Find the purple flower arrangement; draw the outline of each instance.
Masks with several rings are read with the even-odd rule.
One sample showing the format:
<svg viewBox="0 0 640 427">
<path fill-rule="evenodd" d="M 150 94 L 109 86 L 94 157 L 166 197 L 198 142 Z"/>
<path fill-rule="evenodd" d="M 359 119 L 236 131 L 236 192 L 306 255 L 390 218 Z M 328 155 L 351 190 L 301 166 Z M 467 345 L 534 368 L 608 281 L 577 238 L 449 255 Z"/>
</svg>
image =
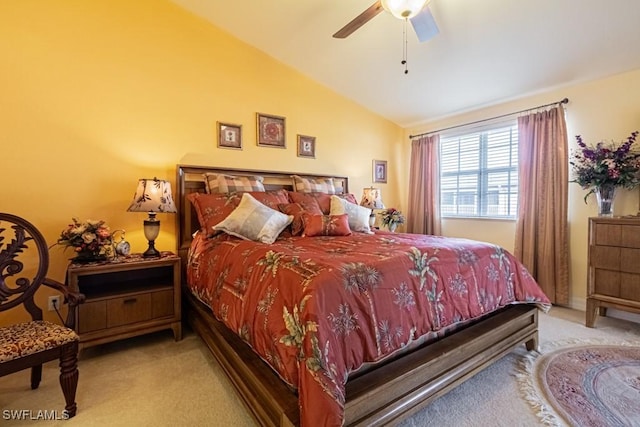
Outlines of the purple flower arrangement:
<svg viewBox="0 0 640 427">
<path fill-rule="evenodd" d="M 640 152 L 631 150 L 639 133 L 635 131 L 629 136 L 625 142 L 618 146 L 614 143 L 599 142 L 594 146 L 589 146 L 584 143 L 580 135 L 576 136 L 579 149 L 573 153 L 570 163 L 573 170 L 573 182 L 578 183 L 582 188 L 591 190 L 585 197 L 585 202 L 588 195 L 594 192 L 595 188 L 605 185 L 619 186 L 631 189 L 640 184 Z"/>
</svg>

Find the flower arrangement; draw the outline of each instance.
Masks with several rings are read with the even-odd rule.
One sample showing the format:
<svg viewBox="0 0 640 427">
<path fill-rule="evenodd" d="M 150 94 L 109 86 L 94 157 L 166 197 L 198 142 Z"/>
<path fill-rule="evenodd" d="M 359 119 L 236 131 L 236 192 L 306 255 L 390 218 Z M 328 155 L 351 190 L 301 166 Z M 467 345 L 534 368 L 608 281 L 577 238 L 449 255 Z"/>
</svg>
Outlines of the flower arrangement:
<svg viewBox="0 0 640 427">
<path fill-rule="evenodd" d="M 394 228 L 398 225 L 404 223 L 405 221 L 404 215 L 398 210 L 394 208 L 391 208 L 384 210 L 380 213 L 383 225 L 390 229 Z"/>
<path fill-rule="evenodd" d="M 98 258 L 111 256 L 113 248 L 112 236 L 109 228 L 103 220 L 88 220 L 81 222 L 76 218 L 72 218 L 73 223 L 68 225 L 68 227 L 62 231 L 56 244 L 73 248 L 80 258 Z"/>
<path fill-rule="evenodd" d="M 599 142 L 594 146 L 589 146 L 584 143 L 580 135 L 576 136 L 579 149 L 574 153 L 570 162 L 573 169 L 574 179 L 570 182 L 576 182 L 584 189 L 590 189 L 585 199 L 598 188 L 606 185 L 615 186 L 620 186 L 630 189 L 640 185 L 640 152 L 631 151 L 639 132 L 635 131 L 629 136 L 625 142 L 618 146 L 614 143 Z"/>
</svg>

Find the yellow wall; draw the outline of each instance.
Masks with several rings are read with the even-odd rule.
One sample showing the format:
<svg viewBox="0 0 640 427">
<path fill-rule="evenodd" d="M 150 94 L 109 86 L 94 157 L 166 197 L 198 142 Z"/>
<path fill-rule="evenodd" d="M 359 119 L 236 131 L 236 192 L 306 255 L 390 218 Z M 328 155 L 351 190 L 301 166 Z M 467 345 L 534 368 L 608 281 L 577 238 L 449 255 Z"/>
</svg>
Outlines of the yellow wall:
<svg viewBox="0 0 640 427">
<path fill-rule="evenodd" d="M 640 69 L 630 72 L 595 81 L 553 90 L 546 93 L 459 115 L 405 131 L 406 136 L 429 130 L 434 130 L 496 116 L 556 101 L 568 96 L 570 102 L 566 107 L 566 117 L 569 140 L 569 146 L 572 150 L 576 148 L 575 135 L 581 134 L 586 143 L 595 143 L 601 140 L 624 141 L 634 130 L 640 130 Z M 572 182 L 569 187 L 570 280 L 571 282 L 570 305 L 575 308 L 584 309 L 586 296 L 588 217 L 597 215 L 594 196 L 585 204 L 582 199 L 587 192 Z M 515 222 L 483 220 L 469 220 L 452 219 L 443 221 L 443 235 L 459 236 L 488 241 L 503 245 L 507 250 L 512 250 L 514 244 Z M 638 190 L 629 191 L 621 190 L 621 195 L 616 198 L 614 209 L 616 215 L 635 215 L 639 209 Z M 404 186 L 408 181 L 408 174 L 403 178 Z M 410 148 L 405 151 L 405 159 L 409 156 Z"/>
<path fill-rule="evenodd" d="M 125 212 L 139 178 L 157 176 L 175 182 L 175 165 L 179 163 L 345 175 L 351 177 L 350 189 L 359 200 L 363 187 L 371 185 L 372 159 L 389 160 L 389 184 L 381 185 L 386 204 L 394 206 L 399 201 L 403 135 L 401 128 L 325 88 L 166 0 L 22 0 L 0 2 L 0 133 L 2 152 L 0 172 L 0 211 L 10 212 L 32 221 L 52 244 L 72 217 L 106 220 L 112 229 L 124 228 L 135 252 L 147 248 L 142 232 L 143 214 Z M 286 150 L 255 146 L 255 112 L 286 116 Z M 243 124 L 243 151 L 216 148 L 216 121 Z M 158 249 L 175 249 L 174 216 L 158 215 L 162 223 Z M 296 134 L 317 136 L 316 160 L 296 157 Z M 51 277 L 63 281 L 69 253 L 58 247 L 51 249 Z M 40 306 L 47 293 L 42 291 Z"/>
</svg>

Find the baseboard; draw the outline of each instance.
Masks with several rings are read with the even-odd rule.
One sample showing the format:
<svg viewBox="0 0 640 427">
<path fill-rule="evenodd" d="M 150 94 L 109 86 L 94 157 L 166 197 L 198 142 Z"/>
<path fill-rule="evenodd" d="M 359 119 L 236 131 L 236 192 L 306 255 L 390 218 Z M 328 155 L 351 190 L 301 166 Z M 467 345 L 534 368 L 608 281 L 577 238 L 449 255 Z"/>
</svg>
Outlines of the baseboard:
<svg viewBox="0 0 640 427">
<path fill-rule="evenodd" d="M 633 322 L 640 323 L 640 314 L 633 313 L 609 308 L 607 311 L 607 317 L 615 318 L 619 319 Z M 570 299 L 570 308 L 582 311 L 586 311 L 586 298 L 574 298 L 576 297 Z"/>
</svg>

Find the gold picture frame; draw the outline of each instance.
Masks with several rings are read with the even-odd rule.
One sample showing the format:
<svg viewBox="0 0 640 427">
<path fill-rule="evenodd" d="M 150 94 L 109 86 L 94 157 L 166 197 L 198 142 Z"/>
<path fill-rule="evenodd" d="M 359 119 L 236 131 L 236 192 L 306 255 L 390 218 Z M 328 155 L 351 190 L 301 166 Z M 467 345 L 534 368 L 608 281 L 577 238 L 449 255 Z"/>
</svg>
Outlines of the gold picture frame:
<svg viewBox="0 0 640 427">
<path fill-rule="evenodd" d="M 373 183 L 387 183 L 387 161 L 383 160 L 373 160 Z"/>
<path fill-rule="evenodd" d="M 242 125 L 233 124 L 220 122 L 217 122 L 217 126 L 218 142 L 217 146 L 220 148 L 224 148 L 242 150 Z"/>
<path fill-rule="evenodd" d="M 256 113 L 257 131 L 257 145 L 260 146 L 282 148 L 286 148 L 286 128 L 285 117 L 278 116 L 259 113 Z"/>
<path fill-rule="evenodd" d="M 316 141 L 316 137 L 297 134 L 297 156 L 300 157 L 311 158 L 315 158 Z"/>
</svg>

